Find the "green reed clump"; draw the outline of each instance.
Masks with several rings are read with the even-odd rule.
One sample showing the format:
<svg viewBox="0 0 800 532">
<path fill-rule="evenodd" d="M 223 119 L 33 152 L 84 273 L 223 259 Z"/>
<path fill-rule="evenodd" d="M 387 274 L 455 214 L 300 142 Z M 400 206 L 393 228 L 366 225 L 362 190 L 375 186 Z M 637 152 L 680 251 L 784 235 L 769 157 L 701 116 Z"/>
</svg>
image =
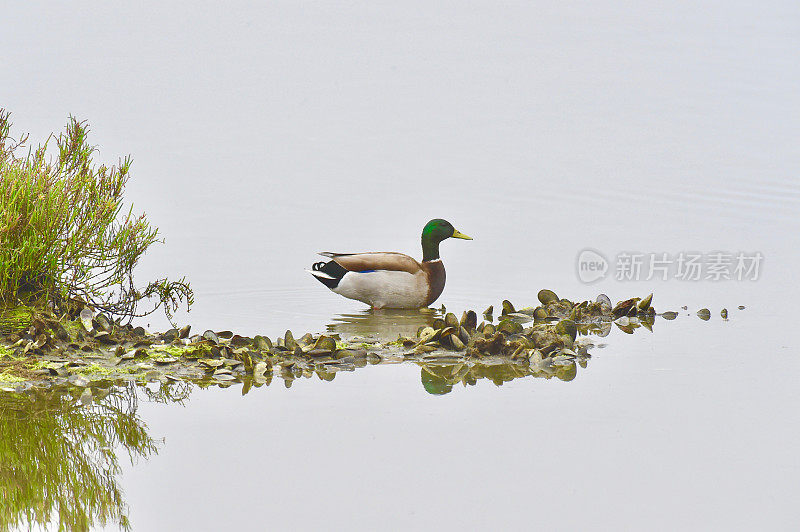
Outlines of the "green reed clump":
<svg viewBox="0 0 800 532">
<path fill-rule="evenodd" d="M 126 319 L 151 313 L 162 305 L 168 317 L 183 302 L 189 307 L 193 301 L 192 289 L 185 280 L 159 279 L 138 290 L 134 284 L 132 271 L 149 246 L 159 241 L 157 228 L 151 226 L 144 215 L 134 215 L 131 209 L 123 210 L 123 192 L 129 177 L 131 158 L 126 157 L 111 167 L 95 163 L 92 158 L 97 150 L 87 140 L 89 129 L 85 122 L 70 117 L 64 132 L 50 137 L 35 149 L 26 148 L 27 134 L 16 140 L 10 137 L 9 113 L 0 108 L 0 301 L 5 305 L 45 303 L 56 309 L 66 308 L 67 302 L 76 300 L 88 303 L 98 310 Z M 137 306 L 145 299 L 151 300 L 151 308 L 141 311 Z M 52 154 L 49 145 L 54 142 L 55 146 Z"/>
</svg>

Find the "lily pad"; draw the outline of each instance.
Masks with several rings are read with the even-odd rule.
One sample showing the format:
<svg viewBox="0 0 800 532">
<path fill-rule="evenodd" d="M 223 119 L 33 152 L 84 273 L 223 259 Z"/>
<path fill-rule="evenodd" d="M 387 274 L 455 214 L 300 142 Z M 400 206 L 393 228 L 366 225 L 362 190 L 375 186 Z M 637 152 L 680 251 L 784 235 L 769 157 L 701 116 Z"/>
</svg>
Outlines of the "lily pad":
<svg viewBox="0 0 800 532">
<path fill-rule="evenodd" d="M 84 307 L 81 311 L 79 317 L 82 324 L 87 332 L 91 332 L 94 328 L 92 323 L 93 313 L 88 307 Z"/>
<path fill-rule="evenodd" d="M 559 300 L 558 296 L 552 291 L 547 289 L 543 289 L 539 291 L 537 296 L 542 305 L 546 305 L 549 303 Z"/>
<path fill-rule="evenodd" d="M 597 296 L 596 301 L 598 303 L 603 307 L 608 307 L 606 308 L 611 309 L 613 305 L 609 297 L 605 294 L 602 293 Z"/>
<path fill-rule="evenodd" d="M 464 312 L 464 313 L 460 322 L 461 326 L 467 328 L 465 329 L 474 330 L 477 326 L 477 314 L 472 310 Z"/>
<path fill-rule="evenodd" d="M 521 333 L 523 329 L 522 325 L 519 323 L 510 319 L 504 319 L 500 321 L 497 327 L 498 331 L 504 332 L 512 334 Z"/>
<path fill-rule="evenodd" d="M 645 311 L 649 309 L 652 301 L 653 295 L 653 293 L 650 293 L 649 295 L 640 301 L 639 302 L 637 306 L 638 310 L 643 311 Z"/>
<path fill-rule="evenodd" d="M 219 344 L 219 338 L 217 334 L 213 331 L 209 330 L 207 330 L 203 333 L 202 337 L 208 340 L 214 344 Z"/>
<path fill-rule="evenodd" d="M 332 338 L 321 335 L 316 341 L 313 346 L 313 349 L 318 350 L 325 350 L 329 352 L 335 351 L 337 347 L 336 341 Z"/>
<path fill-rule="evenodd" d="M 270 350 L 272 347 L 272 342 L 266 337 L 260 335 L 256 335 L 253 339 L 253 347 L 256 349 L 266 351 Z"/>
</svg>

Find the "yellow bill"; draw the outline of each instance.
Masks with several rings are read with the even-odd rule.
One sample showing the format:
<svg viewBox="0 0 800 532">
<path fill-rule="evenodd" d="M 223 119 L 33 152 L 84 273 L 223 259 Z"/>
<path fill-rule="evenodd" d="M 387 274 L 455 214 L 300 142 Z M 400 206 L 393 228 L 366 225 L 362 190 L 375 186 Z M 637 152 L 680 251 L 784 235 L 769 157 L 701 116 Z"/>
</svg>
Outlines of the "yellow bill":
<svg viewBox="0 0 800 532">
<path fill-rule="evenodd" d="M 455 238 L 463 239 L 468 240 L 472 240 L 472 237 L 469 236 L 462 233 L 457 230 L 454 229 L 454 231 L 452 237 Z"/>
</svg>

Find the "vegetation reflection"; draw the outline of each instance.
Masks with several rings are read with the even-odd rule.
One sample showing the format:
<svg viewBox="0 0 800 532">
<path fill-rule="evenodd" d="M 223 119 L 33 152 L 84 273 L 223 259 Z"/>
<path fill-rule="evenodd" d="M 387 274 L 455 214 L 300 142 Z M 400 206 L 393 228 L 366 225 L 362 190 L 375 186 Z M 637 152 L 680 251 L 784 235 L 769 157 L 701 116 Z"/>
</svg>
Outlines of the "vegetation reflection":
<svg viewBox="0 0 800 532">
<path fill-rule="evenodd" d="M 124 386 L 85 388 L 28 389 L 23 393 L 0 393 L 0 530 L 40 527 L 55 528 L 59 530 L 86 530 L 94 526 L 113 524 L 127 530 L 129 526 L 123 494 L 118 482 L 120 470 L 117 452 L 125 452 L 132 461 L 140 457 L 145 458 L 157 452 L 157 442 L 148 435 L 146 427 L 137 415 L 137 394 L 134 384 Z"/>
</svg>

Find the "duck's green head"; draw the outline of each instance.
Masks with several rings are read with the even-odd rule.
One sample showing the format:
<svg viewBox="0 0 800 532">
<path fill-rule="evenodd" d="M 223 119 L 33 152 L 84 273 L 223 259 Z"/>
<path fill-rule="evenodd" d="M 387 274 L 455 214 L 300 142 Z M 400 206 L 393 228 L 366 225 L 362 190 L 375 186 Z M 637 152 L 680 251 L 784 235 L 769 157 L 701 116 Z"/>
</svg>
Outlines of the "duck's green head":
<svg viewBox="0 0 800 532">
<path fill-rule="evenodd" d="M 468 240 L 472 240 L 472 238 L 456 230 L 450 222 L 442 219 L 433 219 L 426 224 L 422 232 L 423 261 L 435 260 L 439 258 L 439 243 L 448 238 L 456 238 Z"/>
</svg>

